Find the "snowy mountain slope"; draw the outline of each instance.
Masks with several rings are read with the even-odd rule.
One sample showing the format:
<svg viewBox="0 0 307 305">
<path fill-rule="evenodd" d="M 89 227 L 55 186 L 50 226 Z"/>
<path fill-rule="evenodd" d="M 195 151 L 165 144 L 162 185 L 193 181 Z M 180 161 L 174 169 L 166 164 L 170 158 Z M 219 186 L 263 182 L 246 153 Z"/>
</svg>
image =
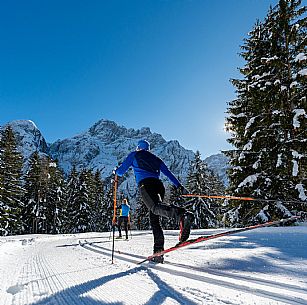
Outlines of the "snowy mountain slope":
<svg viewBox="0 0 307 305">
<path fill-rule="evenodd" d="M 31 154 L 36 151 L 40 152 L 42 154 L 47 154 L 48 149 L 47 144 L 45 140 L 40 131 L 35 124 L 35 123 L 29 120 L 16 120 L 8 123 L 0 127 L 0 130 L 5 128 L 9 125 L 15 133 L 16 138 L 19 152 L 21 152 L 25 159 L 28 160 Z"/>
<path fill-rule="evenodd" d="M 143 128 L 139 130 L 129 129 L 118 125 L 114 122 L 106 120 L 101 120 L 84 133 L 69 139 L 58 141 L 51 145 L 49 151 L 52 157 L 58 159 L 60 164 L 65 172 L 69 172 L 74 164 L 79 169 L 83 167 L 101 170 L 102 177 L 106 177 L 110 175 L 114 167 L 124 159 L 129 152 L 135 150 L 138 140 L 145 138 L 150 142 L 152 152 L 161 157 L 170 167 L 173 172 L 180 177 L 185 177 L 190 161 L 193 157 L 193 152 L 185 149 L 176 141 L 165 141 L 161 135 L 151 132 L 149 128 Z"/>
<path fill-rule="evenodd" d="M 122 126 L 119 126 L 114 122 L 107 120 L 100 120 L 85 132 L 72 138 L 56 142 L 50 145 L 49 153 L 53 158 L 58 160 L 61 166 L 67 174 L 75 164 L 77 169 L 85 168 L 89 168 L 100 171 L 103 178 L 109 177 L 115 166 L 122 162 L 129 152 L 135 150 L 137 143 L 140 139 L 147 139 L 151 145 L 151 151 L 163 159 L 173 172 L 177 176 L 183 181 L 185 180 L 190 162 L 194 156 L 193 152 L 185 149 L 180 145 L 178 141 L 166 141 L 161 135 L 151 132 L 149 128 L 143 128 L 139 130 L 132 129 L 128 129 Z M 129 171 L 125 180 L 120 186 L 119 191 L 123 193 L 130 198 L 136 198 L 137 189 L 132 171 Z"/>
<path fill-rule="evenodd" d="M 291 304 L 307 304 L 307 252 L 305 247 L 307 240 L 307 223 L 303 226 L 287 227 L 263 228 L 207 242 L 176 251 L 166 257 L 166 263 L 162 265 L 147 263 L 140 265 L 135 264 L 152 251 L 152 234 L 147 231 L 133 231 L 130 241 L 116 240 L 114 264 L 111 264 L 111 242 L 109 233 L 90 233 L 70 235 L 36 235 L 5 237 L 0 237 L 0 295 L 1 305 L 9 305 L 34 304 L 38 305 L 57 304 L 86 304 L 90 305 L 107 304 L 150 304 L 268 304 L 272 305 Z M 166 247 L 177 243 L 177 231 L 166 231 Z M 220 230 L 202 230 L 192 231 L 193 236 L 215 233 Z"/>
<path fill-rule="evenodd" d="M 226 172 L 229 167 L 228 161 L 229 161 L 228 157 L 223 154 L 217 154 L 207 157 L 204 161 L 208 164 L 208 168 L 214 172 L 221 180 L 224 184 L 224 185 L 228 185 L 229 182 L 228 181 L 227 173 Z"/>
</svg>

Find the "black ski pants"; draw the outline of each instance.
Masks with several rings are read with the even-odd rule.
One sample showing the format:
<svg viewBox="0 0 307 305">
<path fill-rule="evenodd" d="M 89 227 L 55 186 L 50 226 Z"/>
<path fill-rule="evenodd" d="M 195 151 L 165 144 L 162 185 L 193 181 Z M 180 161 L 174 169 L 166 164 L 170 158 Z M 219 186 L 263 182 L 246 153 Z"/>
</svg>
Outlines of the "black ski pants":
<svg viewBox="0 0 307 305">
<path fill-rule="evenodd" d="M 160 216 L 176 218 L 178 221 L 185 210 L 185 209 L 172 205 L 167 205 L 163 203 L 165 193 L 165 189 L 163 183 L 159 179 L 153 178 L 144 178 L 139 184 L 139 189 L 142 199 L 144 203 L 147 207 L 149 211 L 150 223 L 152 228 L 154 239 L 154 252 L 158 252 L 164 249 L 164 236 L 160 221 Z"/>
<path fill-rule="evenodd" d="M 126 239 L 128 239 L 128 217 L 126 216 L 120 216 L 118 222 L 118 226 L 119 236 L 122 236 L 121 232 L 121 228 L 122 224 L 123 224 L 126 236 Z"/>
</svg>

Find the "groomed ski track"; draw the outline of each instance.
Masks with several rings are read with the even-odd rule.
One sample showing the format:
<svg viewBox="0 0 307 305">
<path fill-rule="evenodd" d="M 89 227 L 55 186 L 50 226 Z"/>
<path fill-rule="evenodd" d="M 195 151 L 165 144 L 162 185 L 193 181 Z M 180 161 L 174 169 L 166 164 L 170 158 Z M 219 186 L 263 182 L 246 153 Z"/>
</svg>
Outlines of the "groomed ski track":
<svg viewBox="0 0 307 305">
<path fill-rule="evenodd" d="M 150 263 L 140 265 L 136 264 L 150 254 L 152 246 L 152 236 L 150 232 L 144 231 L 132 232 L 133 236 L 129 241 L 115 240 L 114 264 L 111 264 L 111 242 L 109 233 L 90 233 L 71 235 L 49 236 L 37 235 L 1 238 L 0 243 L 0 288 L 0 305 L 37 304 L 41 305 L 54 304 L 134 304 L 269 304 L 307 304 L 307 252 L 305 247 L 307 240 L 306 227 L 294 227 L 290 228 L 263 228 L 250 232 L 245 232 L 181 249 L 166 256 L 166 263 L 157 265 Z M 166 247 L 177 243 L 177 232 L 166 230 Z M 193 235 L 214 233 L 219 230 L 193 231 Z"/>
</svg>

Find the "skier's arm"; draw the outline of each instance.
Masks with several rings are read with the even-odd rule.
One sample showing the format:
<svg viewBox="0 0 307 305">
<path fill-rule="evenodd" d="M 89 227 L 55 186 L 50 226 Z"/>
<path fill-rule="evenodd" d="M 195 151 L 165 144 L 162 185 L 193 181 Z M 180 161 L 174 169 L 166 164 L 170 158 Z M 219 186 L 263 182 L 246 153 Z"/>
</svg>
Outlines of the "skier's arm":
<svg viewBox="0 0 307 305">
<path fill-rule="evenodd" d="M 177 187 L 179 187 L 181 185 L 179 181 L 178 180 L 167 167 L 162 160 L 160 167 L 161 172 L 170 179 L 173 184 Z"/>
<path fill-rule="evenodd" d="M 134 157 L 135 152 L 131 152 L 133 153 L 130 153 L 120 166 L 115 170 L 115 173 L 119 176 L 123 176 L 127 171 L 132 164 Z"/>
</svg>

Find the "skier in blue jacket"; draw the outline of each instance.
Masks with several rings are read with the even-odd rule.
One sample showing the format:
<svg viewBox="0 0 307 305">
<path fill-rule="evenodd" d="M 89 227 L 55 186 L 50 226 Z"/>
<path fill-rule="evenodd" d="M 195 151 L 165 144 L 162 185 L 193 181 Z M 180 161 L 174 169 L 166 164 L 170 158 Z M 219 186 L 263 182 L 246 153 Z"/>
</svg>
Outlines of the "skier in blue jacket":
<svg viewBox="0 0 307 305">
<path fill-rule="evenodd" d="M 180 190 L 182 194 L 187 194 L 188 192 L 180 183 L 167 167 L 163 161 L 149 151 L 150 147 L 149 143 L 145 140 L 139 140 L 136 150 L 130 153 L 123 162 L 115 171 L 118 176 L 122 176 L 131 167 L 133 168 L 137 184 L 143 201 L 149 210 L 150 221 L 154 237 L 154 253 L 164 250 L 164 236 L 160 221 L 160 216 L 171 217 L 180 221 L 180 232 L 179 239 L 181 243 L 187 240 L 189 236 L 191 226 L 194 220 L 194 215 L 183 208 L 173 205 L 168 205 L 163 202 L 165 191 L 164 185 L 159 178 L 161 172 L 168 177 L 173 184 Z M 153 258 L 155 262 L 163 262 L 163 256 Z"/>
<path fill-rule="evenodd" d="M 121 204 L 118 208 L 120 212 L 118 223 L 119 238 L 120 237 L 122 237 L 121 230 L 122 223 L 124 226 L 124 228 L 126 236 L 126 240 L 128 240 L 128 224 L 129 218 L 130 206 L 126 198 L 124 198 Z"/>
</svg>

